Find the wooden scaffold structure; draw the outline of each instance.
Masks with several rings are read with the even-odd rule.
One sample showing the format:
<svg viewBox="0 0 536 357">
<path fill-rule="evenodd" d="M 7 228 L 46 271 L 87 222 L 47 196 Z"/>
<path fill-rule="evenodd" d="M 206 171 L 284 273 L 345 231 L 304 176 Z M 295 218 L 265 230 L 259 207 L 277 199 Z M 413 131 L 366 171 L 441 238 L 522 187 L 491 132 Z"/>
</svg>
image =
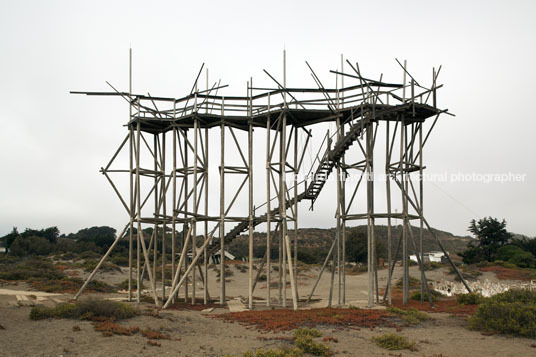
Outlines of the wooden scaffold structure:
<svg viewBox="0 0 536 357">
<path fill-rule="evenodd" d="M 132 93 L 132 51 L 130 51 L 130 84 L 128 92 L 120 92 L 110 84 L 111 92 L 70 92 L 96 96 L 120 96 L 129 103 L 128 132 L 109 162 L 101 171 L 110 183 L 129 216 L 129 221 L 89 276 L 74 298 L 79 297 L 120 240 L 128 240 L 128 300 L 140 302 L 143 280 L 147 276 L 155 306 L 165 308 L 179 299 L 195 304 L 200 295 L 195 286 L 202 285 L 202 302 L 214 301 L 209 293 L 208 267 L 211 259 L 219 265 L 219 304 L 226 304 L 226 277 L 225 249 L 238 235 L 248 233 L 248 259 L 249 269 L 247 307 L 254 309 L 253 292 L 264 268 L 267 282 L 264 305 L 298 308 L 300 304 L 309 303 L 326 268 L 331 267 L 329 303 L 341 306 L 346 304 L 346 242 L 348 222 L 362 220 L 367 222 L 367 250 L 368 306 L 391 302 L 392 273 L 399 256 L 403 267 L 403 303 L 407 303 L 409 296 L 409 249 L 416 253 L 421 275 L 421 297 L 427 296 L 432 303 L 424 270 L 423 231 L 427 227 L 468 291 L 469 287 L 425 218 L 423 212 L 423 150 L 440 115 L 453 115 L 437 106 L 438 77 L 441 67 L 434 69 L 430 88 L 423 86 L 408 72 L 406 64 L 397 61 L 402 71 L 402 83 L 391 83 L 362 76 L 359 65 L 341 58 L 339 70 L 331 71 L 336 77 L 336 88 L 326 88 L 307 61 L 316 88 L 287 88 L 286 73 L 286 52 L 283 53 L 283 76 L 280 81 L 265 70 L 275 88 L 255 88 L 250 77 L 245 96 L 226 96 L 219 94 L 226 86 L 219 82 L 209 85 L 208 69 L 204 89 L 200 89 L 204 65 L 200 69 L 189 94 L 181 98 L 159 97 Z M 297 279 L 299 202 L 309 200 L 311 210 L 333 171 L 336 176 L 336 234 L 312 289 L 306 298 L 300 299 Z M 375 225 L 379 220 L 386 221 L 388 244 L 388 277 L 384 295 L 380 300 L 377 268 Z M 328 122 L 335 123 L 336 131 L 327 131 L 310 167 L 305 169 L 304 158 L 313 141 L 312 126 Z M 261 147 L 265 147 L 264 180 L 265 193 L 260 205 L 255 205 L 253 169 Z M 259 270 L 254 269 L 254 229 L 262 223 L 266 228 L 266 251 Z M 381 188 L 376 177 L 381 171 L 385 176 L 385 208 L 378 209 L 374 194 Z M 111 176 L 116 173 L 128 174 L 129 178 L 128 198 L 121 192 Z M 209 163 L 218 166 L 219 192 L 209 192 Z M 128 152 L 128 168 L 116 169 L 112 166 L 121 152 Z M 265 130 L 265 146 L 254 146 L 254 129 Z M 393 237 L 394 219 L 402 222 L 401 236 Z M 247 212 L 236 210 L 237 203 L 247 195 Z M 209 144 L 218 146 L 219 158 L 209 158 Z M 219 197 L 219 203 L 209 210 L 210 197 Z M 209 131 L 219 132 L 219 140 L 209 140 Z M 272 296 L 271 282 L 277 281 L 277 296 Z M 384 160 L 373 154 L 383 145 Z M 278 258 L 272 262 L 271 247 L 277 248 Z M 413 232 L 411 221 L 418 222 L 419 233 Z M 272 277 L 270 273 L 276 263 L 278 276 Z M 351 151 L 361 159 L 351 163 Z M 402 211 L 393 210 L 395 200 Z M 171 253 L 171 262 L 166 261 L 166 253 Z M 288 295 L 287 280 L 290 282 L 290 301 Z M 298 173 L 308 171 L 301 180 Z M 143 230 L 152 227 L 150 236 Z M 166 276 L 169 265 L 172 273 Z M 299 140 L 299 132 L 306 140 Z"/>
</svg>

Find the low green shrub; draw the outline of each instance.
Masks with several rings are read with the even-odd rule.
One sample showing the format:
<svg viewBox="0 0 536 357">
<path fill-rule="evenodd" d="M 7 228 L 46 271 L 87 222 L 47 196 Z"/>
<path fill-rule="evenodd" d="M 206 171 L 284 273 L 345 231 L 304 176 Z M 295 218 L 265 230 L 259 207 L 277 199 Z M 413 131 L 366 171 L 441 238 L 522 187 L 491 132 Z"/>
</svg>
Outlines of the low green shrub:
<svg viewBox="0 0 536 357">
<path fill-rule="evenodd" d="M 517 269 L 518 267 L 514 264 L 501 260 L 496 260 L 491 263 L 488 263 L 488 266 L 501 266 L 507 268 L 513 269 Z"/>
<path fill-rule="evenodd" d="M 493 264 L 485 260 L 480 262 L 479 262 L 475 264 L 477 266 L 475 267 L 482 268 L 487 267 Z"/>
<path fill-rule="evenodd" d="M 55 280 L 43 279 L 29 280 L 33 288 L 37 290 L 51 293 L 72 292 L 78 291 L 85 281 L 75 277 L 63 277 L 65 278 Z M 97 292 L 108 293 L 115 292 L 117 289 L 102 281 L 96 280 L 91 280 L 86 288 L 86 291 L 91 292 Z"/>
<path fill-rule="evenodd" d="M 0 279 L 7 280 L 21 280 L 40 279 L 55 280 L 64 278 L 67 276 L 46 258 L 35 257 L 28 259 L 6 259 L 0 262 Z"/>
<path fill-rule="evenodd" d="M 85 250 L 79 254 L 79 258 L 82 259 L 97 259 L 101 258 L 101 254 L 99 254 L 91 250 Z"/>
<path fill-rule="evenodd" d="M 430 292 L 433 303 L 443 296 L 442 294 L 436 291 L 431 289 Z M 416 290 L 411 294 L 410 298 L 413 300 L 421 301 L 421 294 L 420 290 Z M 425 291 L 423 295 L 424 297 L 424 301 L 429 301 L 428 295 L 429 294 Z"/>
<path fill-rule="evenodd" d="M 92 272 L 98 264 L 99 260 L 97 259 L 96 259 L 87 258 L 82 261 L 73 264 L 71 268 L 78 268 L 82 269 L 87 272 Z M 120 270 L 119 266 L 111 262 L 109 262 L 105 261 L 100 267 L 99 269 L 101 272 L 105 272 L 120 271 Z"/>
<path fill-rule="evenodd" d="M 361 264 L 354 264 L 349 270 L 350 273 L 362 273 L 367 271 L 368 270 L 367 265 Z"/>
<path fill-rule="evenodd" d="M 277 350 L 273 349 L 268 350 L 260 349 L 253 352 L 250 351 L 243 354 L 242 357 L 303 357 L 303 352 L 299 348 L 287 349 L 278 349 Z"/>
<path fill-rule="evenodd" d="M 489 299 L 493 301 L 504 303 L 516 303 L 518 302 L 529 305 L 536 305 L 536 291 L 532 291 L 523 289 L 513 289 L 507 291 L 500 294 L 495 295 Z"/>
<path fill-rule="evenodd" d="M 506 245 L 499 248 L 496 256 L 497 260 L 499 260 L 507 262 L 521 268 L 534 268 L 536 264 L 536 260 L 533 254 L 524 250 L 518 246 L 514 245 Z"/>
<path fill-rule="evenodd" d="M 378 337 L 372 337 L 373 342 L 375 342 L 379 347 L 390 350 L 399 350 L 406 349 L 415 350 L 415 342 L 410 341 L 407 337 L 397 335 L 392 333 L 388 333 Z"/>
<path fill-rule="evenodd" d="M 478 270 L 473 266 L 463 265 L 458 267 L 459 272 L 461 273 L 465 280 L 475 281 L 483 273 Z M 449 270 L 448 274 L 455 275 L 454 280 L 456 281 L 460 281 L 460 279 L 453 268 L 451 267 Z"/>
<path fill-rule="evenodd" d="M 437 262 L 428 261 L 430 262 L 425 262 L 423 265 L 425 271 L 434 270 L 441 268 L 445 265 L 442 264 Z"/>
<path fill-rule="evenodd" d="M 225 277 L 230 277 L 234 275 L 233 271 L 232 271 L 226 267 L 225 271 L 224 272 Z M 218 270 L 216 275 L 218 279 L 220 277 L 220 273 L 222 273 Z"/>
<path fill-rule="evenodd" d="M 536 338 L 536 292 L 525 290 L 511 290 L 486 299 L 480 304 L 475 314 L 470 318 L 468 327 L 471 329 L 491 332 L 502 333 L 509 335 L 533 338 Z"/>
<path fill-rule="evenodd" d="M 239 264 L 235 265 L 235 268 L 242 273 L 246 273 L 247 271 L 247 267 L 244 265 Z"/>
<path fill-rule="evenodd" d="M 118 290 L 128 290 L 128 279 L 126 279 L 122 281 L 122 282 L 115 285 Z M 137 289 L 137 281 L 136 279 L 132 279 L 132 289 L 135 290 Z M 145 285 L 142 280 L 142 289 L 145 289 Z"/>
<path fill-rule="evenodd" d="M 429 315 L 414 308 L 411 308 L 407 310 L 403 310 L 399 308 L 393 307 L 389 307 L 387 310 L 389 313 L 397 317 L 410 324 L 416 325 L 423 321 L 430 320 L 431 318 Z"/>
<path fill-rule="evenodd" d="M 136 315 L 136 310 L 129 305 L 119 302 L 107 300 L 91 298 L 87 298 L 71 303 L 60 304 L 54 307 L 50 307 L 38 306 L 33 308 L 30 312 L 30 319 L 35 320 L 50 318 L 61 318 L 74 319 L 78 318 L 82 319 L 105 318 L 116 320 L 124 319 L 132 317 Z"/>
<path fill-rule="evenodd" d="M 0 267 L 8 266 L 14 264 L 15 264 L 21 261 L 21 258 L 5 254 L 0 254 Z"/>
<path fill-rule="evenodd" d="M 306 353 L 312 354 L 314 356 L 329 356 L 329 347 L 324 344 L 320 342 L 315 342 L 311 337 L 305 336 L 301 336 L 296 338 L 296 346 L 301 350 Z"/>
<path fill-rule="evenodd" d="M 409 287 L 411 287 L 415 288 L 420 286 L 420 280 L 410 276 L 409 283 Z M 402 288 L 403 284 L 403 279 L 401 278 L 399 279 L 398 279 L 395 285 L 396 287 L 401 288 Z"/>
<path fill-rule="evenodd" d="M 311 354 L 315 356 L 329 356 L 330 348 L 326 345 L 322 343 L 313 341 L 312 337 L 307 335 L 296 336 L 295 346 L 305 353 Z"/>
<path fill-rule="evenodd" d="M 296 336 L 294 337 L 307 336 L 314 338 L 323 336 L 322 335 L 319 331 L 313 328 L 309 329 L 310 328 L 302 328 L 295 330 L 294 334 Z"/>
<path fill-rule="evenodd" d="M 76 255 L 74 253 L 70 252 L 67 252 L 61 255 L 61 257 L 62 260 L 71 260 L 76 258 Z"/>
<path fill-rule="evenodd" d="M 129 261 L 128 256 L 119 255 L 115 255 L 110 258 L 110 262 L 115 265 L 120 266 L 127 267 Z"/>
<path fill-rule="evenodd" d="M 51 307 L 39 306 L 33 307 L 31 311 L 29 316 L 31 320 L 38 320 L 50 318 L 76 318 L 80 317 L 80 315 L 77 307 L 73 304 L 66 303 L 58 305 L 52 308 Z"/>
<path fill-rule="evenodd" d="M 418 263 L 410 259 L 409 261 L 408 259 L 408 263 L 410 267 L 415 266 L 419 265 L 418 264 Z"/>
<path fill-rule="evenodd" d="M 86 298 L 76 302 L 76 304 L 79 309 L 82 316 L 99 317 L 111 318 L 118 320 L 129 318 L 136 315 L 136 310 L 131 306 L 127 304 L 115 301 L 92 298 Z"/>
<path fill-rule="evenodd" d="M 484 301 L 485 298 L 480 294 L 478 293 L 469 293 L 465 294 L 461 294 L 456 297 L 456 301 L 458 305 L 477 305 Z"/>
</svg>

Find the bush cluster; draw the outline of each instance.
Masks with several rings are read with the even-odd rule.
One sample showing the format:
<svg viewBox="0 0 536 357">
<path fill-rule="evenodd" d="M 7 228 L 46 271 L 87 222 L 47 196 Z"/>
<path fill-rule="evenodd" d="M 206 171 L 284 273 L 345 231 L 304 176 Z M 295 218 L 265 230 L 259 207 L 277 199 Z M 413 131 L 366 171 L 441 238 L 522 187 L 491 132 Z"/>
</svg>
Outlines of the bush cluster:
<svg viewBox="0 0 536 357">
<path fill-rule="evenodd" d="M 386 310 L 391 314 L 398 317 L 404 321 L 410 324 L 414 325 L 418 324 L 423 321 L 430 320 L 431 318 L 429 315 L 414 308 L 411 308 L 407 310 L 403 310 L 399 308 L 394 307 L 390 307 Z"/>
<path fill-rule="evenodd" d="M 497 249 L 496 260 L 500 260 L 521 268 L 536 268 L 536 260 L 532 253 L 524 250 L 518 246 L 514 245 L 507 245 Z"/>
<path fill-rule="evenodd" d="M 469 320 L 469 328 L 472 329 L 506 334 L 516 336 L 536 338 L 536 292 L 527 290 L 512 290 L 484 299 L 479 306 L 476 312 Z"/>
<path fill-rule="evenodd" d="M 437 300 L 443 296 L 440 292 L 430 289 L 430 294 L 433 302 L 437 301 Z M 420 290 L 416 290 L 411 294 L 410 298 L 413 300 L 421 301 L 421 294 Z M 424 301 L 429 301 L 428 293 L 425 291 L 423 295 L 424 299 Z"/>
<path fill-rule="evenodd" d="M 457 296 L 456 301 L 458 305 L 477 305 L 483 302 L 485 298 L 480 294 L 478 293 L 469 293 L 465 294 L 461 294 Z"/>
<path fill-rule="evenodd" d="M 87 298 L 71 303 L 60 304 L 54 307 L 36 306 L 30 312 L 30 319 L 37 320 L 52 318 L 85 319 L 103 318 L 117 320 L 129 318 L 136 315 L 136 310 L 129 305 L 114 301 L 91 298 Z"/>
<path fill-rule="evenodd" d="M 7 280 L 29 280 L 33 279 L 50 280 L 55 280 L 64 278 L 67 276 L 48 260 L 44 258 L 34 258 L 25 260 L 21 260 L 11 257 L 3 257 L 0 260 L 0 279 Z"/>
<path fill-rule="evenodd" d="M 241 355 L 244 357 L 301 357 L 305 355 L 303 354 L 317 356 L 330 356 L 330 348 L 326 345 L 322 343 L 313 341 L 313 338 L 321 337 L 322 335 L 317 329 L 301 328 L 295 331 L 294 336 L 294 348 L 271 349 L 269 350 L 260 349 L 253 352 L 249 351 Z"/>
<path fill-rule="evenodd" d="M 415 350 L 415 342 L 409 341 L 408 337 L 400 336 L 392 333 L 388 333 L 378 337 L 372 337 L 372 339 L 379 347 L 390 350 L 399 350 L 406 349 Z"/>
</svg>

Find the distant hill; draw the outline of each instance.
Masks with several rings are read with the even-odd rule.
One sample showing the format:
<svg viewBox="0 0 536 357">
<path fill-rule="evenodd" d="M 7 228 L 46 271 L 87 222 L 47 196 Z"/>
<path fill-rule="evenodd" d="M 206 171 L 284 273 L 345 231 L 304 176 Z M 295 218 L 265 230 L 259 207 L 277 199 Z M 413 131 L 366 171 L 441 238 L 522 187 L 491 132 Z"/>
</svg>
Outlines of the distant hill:
<svg viewBox="0 0 536 357">
<path fill-rule="evenodd" d="M 305 254 L 310 254 L 318 257 L 326 255 L 336 234 L 336 228 L 330 228 L 326 229 L 318 228 L 302 228 L 298 230 L 299 253 L 301 251 Z M 464 251 L 469 243 L 473 238 L 466 236 L 456 236 L 451 233 L 431 228 L 451 256 Z M 247 256 L 248 235 L 241 235 L 230 244 L 229 249 L 234 254 L 238 256 Z M 254 253 L 256 257 L 262 257 L 266 248 L 266 233 L 254 232 Z M 439 246 L 429 230 L 423 229 L 423 250 L 426 252 L 440 250 Z M 374 227 L 377 240 L 387 246 L 387 226 L 382 225 L 378 225 Z M 392 226 L 392 248 L 394 254 L 398 240 L 401 235 L 402 226 Z M 366 240 L 366 234 L 367 226 L 362 225 L 346 228 L 347 236 L 356 231 L 363 233 Z M 415 242 L 418 246 L 419 236 L 419 227 L 412 226 L 412 230 L 416 240 Z M 272 231 L 272 247 L 277 246 L 277 239 Z M 413 248 L 410 240 L 409 243 L 409 253 L 413 254 Z M 292 240 L 294 231 L 290 230 L 289 235 Z"/>
</svg>

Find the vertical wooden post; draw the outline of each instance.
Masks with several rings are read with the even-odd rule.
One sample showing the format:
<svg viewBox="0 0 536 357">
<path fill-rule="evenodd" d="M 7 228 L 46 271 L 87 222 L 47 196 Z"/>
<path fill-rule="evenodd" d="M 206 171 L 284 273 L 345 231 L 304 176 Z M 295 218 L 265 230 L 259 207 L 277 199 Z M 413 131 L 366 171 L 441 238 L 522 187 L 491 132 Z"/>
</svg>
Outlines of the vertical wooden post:
<svg viewBox="0 0 536 357">
<path fill-rule="evenodd" d="M 294 191 L 293 189 L 294 197 L 294 276 L 297 280 L 298 274 L 298 173 L 299 175 L 298 168 L 298 128 L 294 126 L 294 172 Z M 297 290 L 297 283 L 296 285 L 296 292 Z"/>
<path fill-rule="evenodd" d="M 205 128 L 205 149 L 204 151 L 205 155 L 203 160 L 204 162 L 204 205 L 204 213 L 205 217 L 204 226 L 204 239 L 205 241 L 209 239 L 208 234 L 208 208 L 209 202 L 208 198 L 209 190 L 208 174 L 209 168 L 209 141 L 208 128 Z M 204 294 L 203 293 L 204 300 L 204 304 L 208 304 L 209 297 L 208 290 L 209 292 L 208 271 L 208 259 L 206 247 L 203 253 L 204 261 L 204 272 L 203 276 Z M 207 67 L 206 74 L 206 85 L 207 97 L 209 93 L 209 73 Z M 206 112 L 208 115 L 208 97 L 206 103 Z"/>
<path fill-rule="evenodd" d="M 268 105 L 266 127 L 266 196 L 267 202 L 266 206 L 267 214 L 267 225 L 266 248 L 266 262 L 267 270 L 266 277 L 267 275 L 266 300 L 266 304 L 269 308 L 270 304 L 271 276 L 271 204 L 271 186 L 270 181 L 271 159 L 271 150 L 270 139 L 271 135 L 270 98 L 270 94 L 268 94 Z"/>
<path fill-rule="evenodd" d="M 391 294 L 390 283 L 392 279 L 391 267 L 392 257 L 392 240 L 391 213 L 392 209 L 391 206 L 390 169 L 390 122 L 386 120 L 386 162 L 385 166 L 386 184 L 386 189 L 387 211 L 387 229 L 388 251 L 388 285 L 387 292 L 388 304 L 391 305 Z"/>
<path fill-rule="evenodd" d="M 287 234 L 286 219 L 287 221 L 286 199 L 285 195 L 287 191 L 286 184 L 286 180 L 287 144 L 287 115 L 285 111 L 282 119 L 280 137 L 279 141 L 281 145 L 279 152 L 279 218 L 281 219 L 280 230 L 280 242 L 281 256 L 282 260 L 280 266 L 283 280 L 282 284 L 283 296 L 282 306 L 287 308 L 287 291 L 286 250 L 285 237 Z M 283 100 L 284 110 L 287 111 L 287 94 L 286 90 L 287 82 L 287 54 L 285 50 L 283 50 Z"/>
<path fill-rule="evenodd" d="M 139 190 L 140 186 L 139 181 L 140 177 L 139 172 L 139 135 L 134 139 L 134 132 L 132 129 L 132 133 L 134 141 L 133 143 L 135 151 L 135 160 L 136 164 L 135 175 L 135 196 L 134 201 L 136 205 L 135 215 L 137 218 L 136 251 L 137 259 L 136 275 L 137 289 L 136 300 L 139 305 L 141 298 L 141 240 L 140 238 L 141 234 L 140 230 L 141 225 L 140 223 L 141 213 L 139 208 L 140 206 L 139 200 L 140 196 Z M 139 116 L 140 110 L 140 103 L 138 98 L 138 103 L 137 111 Z M 139 134 L 138 129 L 139 129 L 139 121 L 137 125 L 136 133 Z"/>
<path fill-rule="evenodd" d="M 346 264 L 346 212 L 345 195 L 346 177 L 346 173 L 343 173 L 342 177 L 341 188 L 341 205 L 342 215 L 341 220 L 342 228 L 341 232 L 342 238 L 342 242 L 341 246 L 342 250 L 342 277 L 343 294 L 342 302 L 344 306 L 346 303 L 346 276 L 345 272 Z M 339 107 L 340 109 L 344 109 L 344 98 L 345 94 L 344 89 L 344 75 L 341 75 L 341 91 Z M 344 73 L 344 59 L 341 53 L 341 73 Z M 344 123 L 342 123 L 341 128 L 341 136 L 344 136 Z M 345 164 L 345 155 L 340 159 L 344 167 Z"/>
<path fill-rule="evenodd" d="M 205 199 L 204 208 L 204 214 L 206 219 L 208 217 L 208 208 L 209 202 L 208 198 L 209 190 L 208 176 L 209 160 L 209 147 L 208 128 L 205 128 L 205 147 L 204 168 L 205 184 L 204 191 L 205 189 L 204 201 Z M 207 304 L 209 299 L 208 265 L 208 259 L 206 247 L 203 254 L 204 258 L 204 304 Z M 204 224 L 204 235 L 205 241 L 209 239 L 208 232 L 208 222 L 205 218 Z"/>
<path fill-rule="evenodd" d="M 249 231 L 249 271 L 248 294 L 248 307 L 251 311 L 253 307 L 253 173 L 252 169 L 253 161 L 253 137 L 252 114 L 252 102 L 251 89 L 250 85 L 252 81 L 251 79 L 247 84 L 248 88 L 248 115 L 249 119 L 248 126 L 248 177 L 249 185 L 248 189 L 249 205 L 248 209 Z"/>
<path fill-rule="evenodd" d="M 286 199 L 285 195 L 286 191 L 286 178 L 285 180 L 286 162 L 286 114 L 283 114 L 280 138 L 280 160 L 279 167 L 280 171 L 279 196 L 280 218 L 281 219 L 280 230 L 280 237 L 282 249 L 282 290 L 283 295 L 282 306 L 286 308 L 286 245 L 284 242 L 287 234 L 286 223 L 286 205 L 285 203 Z"/>
<path fill-rule="evenodd" d="M 196 219 L 198 211 L 198 151 L 199 121 L 197 117 L 197 110 L 195 116 L 194 121 L 194 127 L 193 132 L 194 136 L 193 171 L 193 211 L 194 217 L 192 220 L 192 259 L 197 253 L 197 223 Z M 196 303 L 196 277 L 195 266 L 192 270 L 192 304 L 195 305 Z M 197 93 L 197 87 L 196 90 Z"/>
<path fill-rule="evenodd" d="M 401 147 L 400 168 L 402 197 L 403 231 L 402 241 L 403 261 L 403 305 L 407 304 L 409 297 L 409 268 L 408 255 L 409 253 L 408 248 L 407 213 L 408 215 L 407 208 L 407 176 L 405 170 L 406 168 L 405 159 L 407 140 L 407 129 L 404 116 L 402 116 L 401 137 Z"/>
<path fill-rule="evenodd" d="M 141 134 L 141 129 L 140 122 L 138 119 L 137 123 L 136 134 L 137 138 L 136 157 L 136 182 L 137 200 L 136 198 L 137 206 L 137 233 L 141 248 L 142 248 L 145 261 L 148 267 L 147 271 L 152 289 L 154 300 L 156 305 L 159 306 L 159 302 L 156 293 L 156 282 L 153 274 L 151 268 L 148 252 L 145 243 L 141 226 L 141 204 L 140 181 L 140 164 Z M 141 287 L 138 287 L 138 294 L 140 294 Z M 140 283 L 140 279 L 138 279 L 138 283 Z M 140 270 L 138 266 L 138 271 Z"/>
<path fill-rule="evenodd" d="M 402 200 L 402 212 L 403 216 L 402 223 L 402 245 L 403 277 L 403 305 L 407 304 L 409 297 L 409 273 L 408 250 L 408 246 L 407 217 L 406 180 L 405 170 L 406 166 L 404 163 L 407 143 L 407 129 L 405 123 L 405 118 L 402 114 L 401 123 L 400 155 L 400 159 L 399 168 L 401 180 Z M 406 71 L 407 61 L 404 59 L 403 84 L 403 101 L 405 104 L 406 98 Z"/>
<path fill-rule="evenodd" d="M 132 301 L 132 286 L 133 264 L 133 232 L 134 206 L 133 175 L 133 151 L 132 147 L 133 143 L 133 129 L 131 125 L 129 127 L 129 186 L 130 190 L 129 219 L 129 240 L 128 263 L 129 270 L 128 283 L 128 302 Z M 129 123 L 132 119 L 132 50 L 130 47 L 129 52 Z"/>
<path fill-rule="evenodd" d="M 157 243 L 158 239 L 158 230 L 159 226 L 157 222 L 158 217 L 160 208 L 159 201 L 159 193 L 160 191 L 158 185 L 158 156 L 159 150 L 158 146 L 159 134 L 153 134 L 153 148 L 154 156 L 153 154 L 154 174 L 154 212 L 153 217 L 154 221 L 153 228 L 153 241 L 153 263 L 152 267 L 153 271 L 153 276 L 155 280 L 155 290 L 156 288 L 156 271 L 158 254 L 158 247 Z M 149 247 L 150 252 L 151 247 Z"/>
<path fill-rule="evenodd" d="M 166 221 L 167 208 L 166 201 L 167 192 L 166 187 L 166 168 L 165 164 L 166 158 L 165 151 L 166 153 L 166 133 L 162 132 L 161 153 L 161 193 L 160 197 L 162 209 L 162 253 L 161 257 L 162 261 L 162 301 L 166 300 L 165 286 L 166 276 L 166 231 L 167 226 Z"/>
<path fill-rule="evenodd" d="M 183 245 L 188 245 L 187 234 L 189 227 L 187 222 L 188 214 L 187 216 L 188 206 L 188 180 L 189 172 L 188 149 L 188 131 L 184 129 L 183 141 L 184 151 L 183 164 L 184 200 L 184 213 L 183 217 L 185 221 L 183 227 Z M 184 302 L 187 302 L 189 297 L 188 280 L 186 277 L 184 288 Z M 188 267 L 188 249 L 182 249 L 183 254 L 187 254 L 183 260 L 184 268 L 183 266 L 185 272 Z"/>
<path fill-rule="evenodd" d="M 336 193 L 336 223 L 337 259 L 337 273 L 338 281 L 337 300 L 337 304 L 341 305 L 342 300 L 341 291 L 342 278 L 341 273 L 341 212 L 341 171 L 340 164 L 337 164 L 336 169 L 337 176 Z M 339 140 L 341 136 L 341 126 L 339 117 L 336 120 L 337 140 Z M 338 100 L 338 94 L 337 97 Z"/>
<path fill-rule="evenodd" d="M 225 213 L 224 188 L 225 190 L 224 180 L 225 168 L 224 163 L 225 141 L 224 109 L 225 98 L 222 98 L 221 115 L 221 134 L 220 179 L 220 228 L 219 226 L 220 241 L 220 304 L 223 305 L 225 304 L 225 253 L 224 255 L 225 244 L 224 240 L 225 236 Z"/>
<path fill-rule="evenodd" d="M 172 127 L 173 137 L 173 143 L 172 147 L 173 151 L 173 162 L 172 185 L 172 224 L 171 261 L 172 268 L 171 271 L 171 280 L 174 281 L 175 279 L 175 272 L 176 254 L 175 250 L 176 246 L 176 220 L 177 198 L 177 186 L 176 182 L 177 162 L 177 152 L 176 148 L 177 144 L 177 129 L 174 122 Z M 173 117 L 175 121 L 176 118 L 176 103 L 174 100 L 173 113 Z M 173 284 L 171 287 L 171 291 L 175 290 Z M 175 296 L 173 296 L 172 302 L 175 302 Z"/>
<path fill-rule="evenodd" d="M 419 213 L 419 221 L 420 225 L 419 230 L 419 249 L 421 257 L 421 265 L 425 264 L 424 263 L 423 240 L 423 233 L 424 229 L 423 220 L 423 182 L 423 149 L 422 124 L 420 122 L 418 136 L 419 134 Z M 424 302 L 424 285 L 425 283 L 424 268 L 425 267 L 421 266 L 421 302 Z"/>
<path fill-rule="evenodd" d="M 367 191 L 367 235 L 368 257 L 368 262 L 367 266 L 368 274 L 368 307 L 374 306 L 374 284 L 375 272 L 374 268 L 375 266 L 374 261 L 375 257 L 374 250 L 374 233 L 373 228 L 374 224 L 373 213 L 373 197 L 372 166 L 372 155 L 373 125 L 370 123 L 366 125 L 366 169 Z"/>
</svg>

